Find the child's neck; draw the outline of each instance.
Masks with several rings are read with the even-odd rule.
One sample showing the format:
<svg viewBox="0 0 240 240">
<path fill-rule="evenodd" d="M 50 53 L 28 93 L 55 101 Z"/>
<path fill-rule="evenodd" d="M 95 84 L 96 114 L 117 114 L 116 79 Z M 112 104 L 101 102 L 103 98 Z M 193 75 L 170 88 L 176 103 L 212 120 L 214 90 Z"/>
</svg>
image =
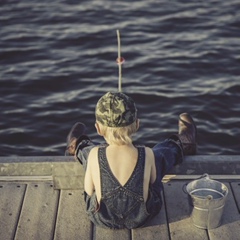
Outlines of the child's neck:
<svg viewBox="0 0 240 240">
<path fill-rule="evenodd" d="M 108 147 L 113 148 L 135 148 L 133 144 L 131 143 L 122 145 L 113 144 L 109 144 Z"/>
</svg>

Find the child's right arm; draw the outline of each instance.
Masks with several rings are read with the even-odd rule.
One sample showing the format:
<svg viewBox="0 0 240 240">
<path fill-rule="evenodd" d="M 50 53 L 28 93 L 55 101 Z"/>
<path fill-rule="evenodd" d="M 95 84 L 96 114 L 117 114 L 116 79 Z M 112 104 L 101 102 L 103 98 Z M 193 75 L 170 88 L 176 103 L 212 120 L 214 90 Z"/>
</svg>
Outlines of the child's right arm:
<svg viewBox="0 0 240 240">
<path fill-rule="evenodd" d="M 85 174 L 84 185 L 84 189 L 86 193 L 90 196 L 93 194 L 94 190 L 93 179 L 92 181 L 91 171 L 88 169 L 90 168 L 88 163 L 87 168 Z"/>
<path fill-rule="evenodd" d="M 98 147 L 93 147 L 95 148 L 92 148 L 88 156 L 87 162 L 87 166 L 85 174 L 84 185 L 84 189 L 86 193 L 90 196 L 95 192 L 97 197 L 97 200 L 100 201 L 101 197 L 100 177 L 100 173 L 98 159 Z"/>
<path fill-rule="evenodd" d="M 93 151 L 90 151 L 88 158 L 86 170 L 85 174 L 84 183 L 84 189 L 86 193 L 90 196 L 92 195 L 95 189 L 92 175 L 92 170 L 91 172 L 92 166 L 92 154 L 91 152 Z"/>
</svg>

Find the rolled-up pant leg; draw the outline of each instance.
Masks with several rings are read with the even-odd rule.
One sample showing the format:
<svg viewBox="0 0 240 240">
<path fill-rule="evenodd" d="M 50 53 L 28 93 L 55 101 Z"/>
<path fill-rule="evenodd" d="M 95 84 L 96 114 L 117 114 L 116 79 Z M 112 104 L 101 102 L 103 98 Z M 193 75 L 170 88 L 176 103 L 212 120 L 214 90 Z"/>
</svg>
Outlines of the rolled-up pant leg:
<svg viewBox="0 0 240 240">
<path fill-rule="evenodd" d="M 180 164 L 183 160 L 183 152 L 181 146 L 178 142 L 171 139 L 166 139 L 166 140 L 162 142 L 157 144 L 152 148 L 155 158 L 156 171 L 157 173 L 156 180 L 153 185 L 153 189 L 159 193 L 159 195 L 162 189 L 162 179 L 164 175 L 168 173 L 174 165 Z"/>
</svg>

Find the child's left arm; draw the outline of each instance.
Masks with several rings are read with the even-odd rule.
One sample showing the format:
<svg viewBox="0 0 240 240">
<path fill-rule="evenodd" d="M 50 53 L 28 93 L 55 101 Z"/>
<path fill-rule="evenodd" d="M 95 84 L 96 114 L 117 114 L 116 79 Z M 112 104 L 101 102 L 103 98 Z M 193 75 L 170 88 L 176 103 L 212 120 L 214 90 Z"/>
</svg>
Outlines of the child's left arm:
<svg viewBox="0 0 240 240">
<path fill-rule="evenodd" d="M 151 172 L 151 176 L 150 181 L 152 185 L 156 180 L 156 170 L 155 161 L 152 162 Z"/>
<path fill-rule="evenodd" d="M 147 147 L 145 148 L 146 150 L 146 155 L 151 168 L 150 171 L 150 183 L 153 184 L 155 182 L 156 178 L 156 172 L 155 159 L 153 151 L 149 148 Z"/>
</svg>

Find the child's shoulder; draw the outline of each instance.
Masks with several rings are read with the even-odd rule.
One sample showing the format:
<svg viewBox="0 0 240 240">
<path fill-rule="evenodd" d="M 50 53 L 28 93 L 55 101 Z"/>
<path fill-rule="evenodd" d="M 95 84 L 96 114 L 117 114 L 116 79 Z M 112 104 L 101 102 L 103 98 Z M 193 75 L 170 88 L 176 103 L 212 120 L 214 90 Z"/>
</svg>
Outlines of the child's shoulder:
<svg viewBox="0 0 240 240">
<path fill-rule="evenodd" d="M 97 145 L 92 148 L 91 149 L 89 153 L 89 155 L 92 154 L 97 154 L 99 149 L 99 148 L 103 148 L 107 146 L 106 144 L 100 144 L 102 145 Z"/>
<path fill-rule="evenodd" d="M 107 146 L 103 144 L 101 145 L 97 145 L 92 148 L 89 153 L 88 158 L 88 162 L 90 161 L 94 161 L 94 159 L 97 160 L 98 158 L 98 152 L 99 148 L 102 148 Z"/>
<path fill-rule="evenodd" d="M 145 145 L 145 159 L 149 161 L 154 161 L 155 159 L 153 151 L 150 147 L 146 147 Z"/>
<path fill-rule="evenodd" d="M 153 153 L 152 148 L 148 147 L 144 145 L 135 145 L 135 147 L 140 148 L 144 148 L 146 153 Z"/>
<path fill-rule="evenodd" d="M 97 160 L 99 146 L 96 146 L 92 148 L 89 153 L 87 161 L 88 163 L 89 164 Z"/>
<path fill-rule="evenodd" d="M 140 148 L 144 148 L 145 152 L 145 159 L 148 160 L 148 159 L 153 161 L 155 159 L 154 154 L 152 148 L 148 147 L 144 145 L 137 145 L 134 147 Z"/>
</svg>

